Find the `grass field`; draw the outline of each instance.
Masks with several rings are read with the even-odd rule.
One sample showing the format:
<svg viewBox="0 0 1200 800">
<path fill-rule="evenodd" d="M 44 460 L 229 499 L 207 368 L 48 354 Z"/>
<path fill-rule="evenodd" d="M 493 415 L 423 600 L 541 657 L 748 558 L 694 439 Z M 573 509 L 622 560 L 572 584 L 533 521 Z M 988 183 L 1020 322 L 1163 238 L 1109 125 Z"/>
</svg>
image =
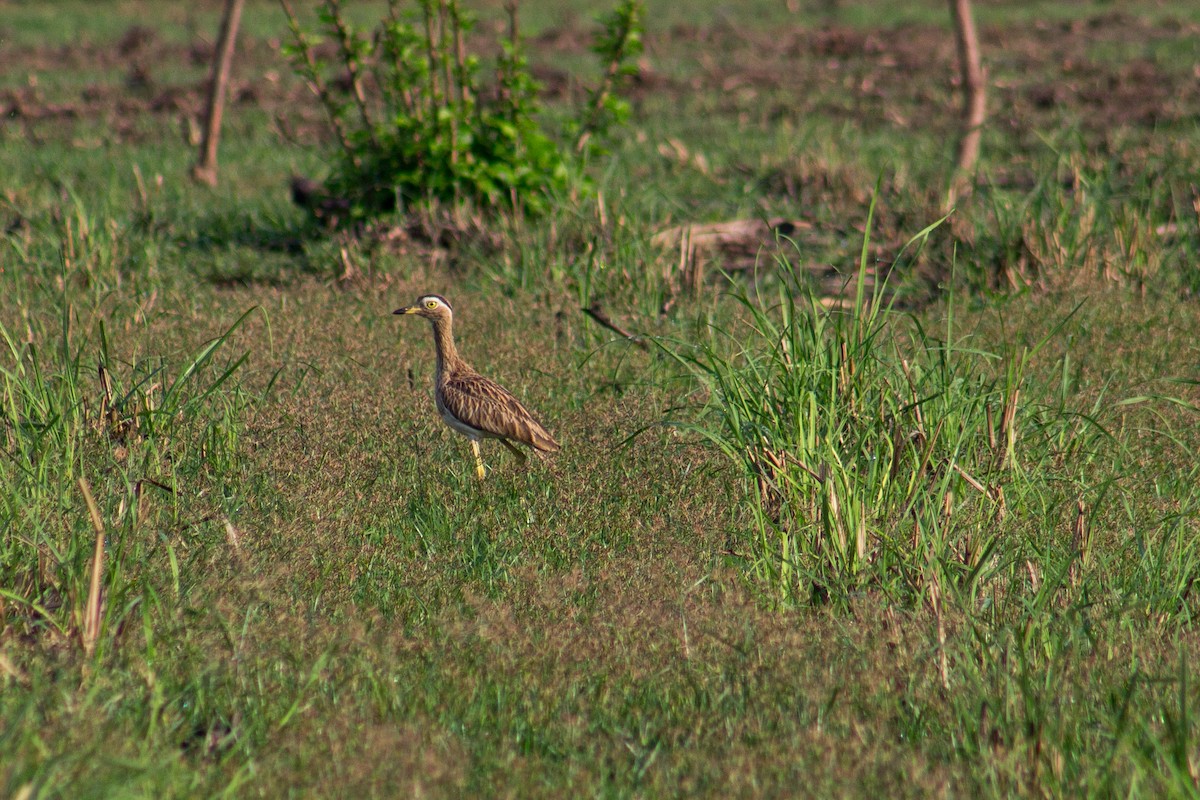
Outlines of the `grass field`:
<svg viewBox="0 0 1200 800">
<path fill-rule="evenodd" d="M 1200 419 L 1200 10 L 1189 2 L 978 3 L 991 109 L 975 191 L 941 224 L 957 129 L 954 51 L 943 2 L 756 2 L 688 8 L 652 1 L 630 126 L 594 169 L 597 196 L 562 200 L 546 218 L 456 225 L 445 217 L 345 234 L 314 227 L 288 197 L 292 175 L 323 177 L 332 143 L 317 104 L 279 55 L 286 24 L 275 2 L 248 2 L 214 190 L 187 180 L 220 3 L 78 2 L 6 4 L 0 14 L 0 404 L 0 794 L 7 797 L 1196 796 L 1200 791 L 1200 596 Z M 429 291 L 453 300 L 462 354 L 525 399 L 565 446 L 553 461 L 519 463 L 495 443 L 483 445 L 491 475 L 478 483 L 466 441 L 442 425 L 430 397 L 434 350 L 426 324 L 390 312 Z M 557 104 L 576 98 L 594 10 L 587 2 L 525 4 L 531 61 Z M 710 258 L 689 291 L 677 251 L 651 241 L 671 225 L 778 216 L 799 222 L 789 240 L 768 241 L 745 265 Z M 595 306 L 636 341 L 616 335 L 582 311 Z M 852 292 L 889 272 L 879 302 Z M 500 7 L 480 4 L 482 33 L 499 23 Z M 833 302 L 817 287 L 848 282 L 852 295 Z"/>
</svg>

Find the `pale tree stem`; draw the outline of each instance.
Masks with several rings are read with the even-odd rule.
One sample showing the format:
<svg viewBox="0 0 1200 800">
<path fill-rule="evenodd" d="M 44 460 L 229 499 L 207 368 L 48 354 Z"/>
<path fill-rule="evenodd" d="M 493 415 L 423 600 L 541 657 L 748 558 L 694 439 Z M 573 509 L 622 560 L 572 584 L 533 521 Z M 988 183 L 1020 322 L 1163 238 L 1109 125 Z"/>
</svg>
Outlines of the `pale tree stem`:
<svg viewBox="0 0 1200 800">
<path fill-rule="evenodd" d="M 954 26 L 963 94 L 962 129 L 956 160 L 956 174 L 950 190 L 950 204 L 961 194 L 970 190 L 971 176 L 979 156 L 981 134 L 986 118 L 986 77 L 981 61 L 980 48 L 970 0 L 949 0 Z"/>
<path fill-rule="evenodd" d="M 233 54 L 244 0 L 227 0 L 220 28 L 207 99 L 206 120 L 197 162 L 193 167 L 191 173 L 193 179 L 213 186 L 217 185 L 217 148 Z"/>
</svg>

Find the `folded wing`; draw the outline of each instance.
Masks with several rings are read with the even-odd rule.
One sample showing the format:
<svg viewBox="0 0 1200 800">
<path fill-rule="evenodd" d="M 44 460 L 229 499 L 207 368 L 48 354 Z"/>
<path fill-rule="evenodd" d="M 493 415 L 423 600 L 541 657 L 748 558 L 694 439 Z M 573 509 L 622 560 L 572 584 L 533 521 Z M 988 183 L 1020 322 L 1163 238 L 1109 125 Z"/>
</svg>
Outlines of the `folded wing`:
<svg viewBox="0 0 1200 800">
<path fill-rule="evenodd" d="M 496 383 L 475 373 L 459 373 L 448 376 L 443 389 L 443 400 L 447 410 L 459 420 L 490 435 L 523 443 L 541 451 L 555 452 L 561 447 L 549 433 L 511 393 Z"/>
</svg>

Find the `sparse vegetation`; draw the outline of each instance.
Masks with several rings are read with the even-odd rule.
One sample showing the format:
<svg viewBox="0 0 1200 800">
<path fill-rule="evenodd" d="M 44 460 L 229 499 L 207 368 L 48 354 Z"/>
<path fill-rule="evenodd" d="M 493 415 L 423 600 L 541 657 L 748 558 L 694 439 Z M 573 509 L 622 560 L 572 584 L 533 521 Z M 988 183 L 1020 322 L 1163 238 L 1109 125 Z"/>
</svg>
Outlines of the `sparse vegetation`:
<svg viewBox="0 0 1200 800">
<path fill-rule="evenodd" d="M 977 6 L 993 101 L 974 191 L 942 222 L 958 121 L 948 74 L 955 54 L 944 2 L 750 4 L 738 18 L 712 6 L 650 8 L 624 136 L 611 140 L 612 158 L 587 164 L 594 195 L 557 198 L 540 216 L 500 213 L 484 231 L 436 216 L 319 232 L 286 194 L 290 175 L 320 175 L 334 139 L 318 99 L 286 66 L 287 17 L 275 2 L 246 3 L 222 139 L 222 185 L 197 190 L 187 178 L 199 110 L 220 6 L 135 3 L 101 16 L 65 0 L 49 19 L 40 4 L 6 6 L 0 76 L 0 500 L 0 794 L 17 797 L 422 796 L 1195 796 L 1200 775 L 1195 578 L 1200 571 L 1198 264 L 1197 9 L 1188 4 Z M 565 446 L 553 464 L 506 465 L 479 485 L 457 442 L 430 409 L 428 333 L 398 325 L 390 310 L 424 291 L 441 291 L 463 311 L 459 343 L 475 364 L 538 408 Z M 545 86 L 547 119 L 608 103 L 593 65 L 591 11 L 524 2 L 528 71 Z M 652 234 L 690 222 L 785 218 L 786 235 L 745 252 L 690 259 L 684 234 L 664 253 Z M 388 13 L 384 3 L 342 5 L 345 24 L 363 31 Z M 478 10 L 481 38 L 508 29 L 506 15 Z"/>
</svg>

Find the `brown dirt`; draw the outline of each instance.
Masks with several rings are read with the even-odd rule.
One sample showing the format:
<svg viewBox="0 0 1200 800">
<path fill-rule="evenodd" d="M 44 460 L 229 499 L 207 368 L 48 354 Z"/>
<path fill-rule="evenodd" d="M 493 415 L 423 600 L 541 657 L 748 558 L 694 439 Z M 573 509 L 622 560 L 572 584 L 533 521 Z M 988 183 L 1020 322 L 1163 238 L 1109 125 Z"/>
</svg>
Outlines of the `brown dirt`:
<svg viewBox="0 0 1200 800">
<path fill-rule="evenodd" d="M 766 117 L 803 113 L 886 120 L 903 127 L 929 124 L 923 109 L 957 103 L 953 41 L 944 28 L 912 25 L 888 29 L 822 27 L 761 31 L 725 24 L 702 28 L 681 25 L 646 37 L 647 53 L 633 82 L 634 97 L 663 92 L 685 95 L 719 87 L 731 112 L 759 102 Z M 983 49 L 988 68 L 993 119 L 1005 125 L 1035 129 L 1070 116 L 1087 132 L 1102 133 L 1118 126 L 1151 126 L 1195 117 L 1200 111 L 1200 86 L 1189 64 L 1169 65 L 1146 58 L 1100 61 L 1093 55 L 1103 48 L 1193 41 L 1200 26 L 1172 20 L 1153 22 L 1118 11 L 1068 23 L 982 29 Z M 195 119 L 201 112 L 212 43 L 197 39 L 185 45 L 167 43 L 152 29 L 135 23 L 115 42 L 0 49 L 0 74 L 33 76 L 22 85 L 0 90 L 0 113 L 10 122 L 23 122 L 35 136 L 49 135 L 83 119 L 105 119 L 117 140 L 137 139 L 136 117 L 147 114 Z M 236 58 L 231 96 L 233 105 L 258 106 L 279 119 L 283 136 L 305 140 L 319 133 L 321 115 L 310 92 L 291 73 L 279 52 L 279 40 L 242 39 Z M 548 30 L 529 42 L 535 70 L 551 97 L 566 97 L 580 91 L 573 76 L 552 64 L 557 56 L 578 54 L 588 46 L 589 32 L 574 27 Z M 36 75 L 59 69 L 121 76 L 76 90 L 49 92 L 39 87 Z M 182 81 L 162 78 L 162 65 L 184 65 L 195 77 Z"/>
</svg>

